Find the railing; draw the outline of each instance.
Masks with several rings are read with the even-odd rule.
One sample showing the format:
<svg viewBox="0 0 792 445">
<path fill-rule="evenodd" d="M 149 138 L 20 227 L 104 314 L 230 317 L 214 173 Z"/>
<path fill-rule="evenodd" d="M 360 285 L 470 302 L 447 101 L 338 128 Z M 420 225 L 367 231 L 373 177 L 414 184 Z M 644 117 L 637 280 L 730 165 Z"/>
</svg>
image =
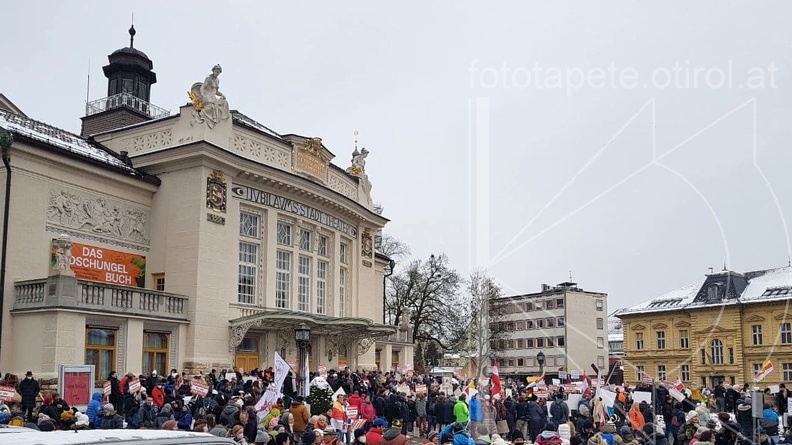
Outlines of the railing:
<svg viewBox="0 0 792 445">
<path fill-rule="evenodd" d="M 392 342 L 403 342 L 405 343 L 410 342 L 409 336 L 409 332 L 407 331 L 402 330 L 398 330 L 393 334 L 392 334 L 387 337 L 387 341 Z"/>
<path fill-rule="evenodd" d="M 170 115 L 170 111 L 154 105 L 129 93 L 122 93 L 99 99 L 86 103 L 86 116 L 88 116 L 106 111 L 112 109 L 126 107 L 133 109 L 146 115 L 153 119 L 164 117 Z"/>
<path fill-rule="evenodd" d="M 76 298 L 70 299 L 55 295 L 48 296 L 48 279 L 21 281 L 15 283 L 15 293 L 16 297 L 14 310 L 35 309 L 54 306 L 81 309 L 99 310 L 111 313 L 173 318 L 187 320 L 187 304 L 188 298 L 186 296 L 139 288 L 116 286 L 91 281 L 79 280 Z"/>
</svg>

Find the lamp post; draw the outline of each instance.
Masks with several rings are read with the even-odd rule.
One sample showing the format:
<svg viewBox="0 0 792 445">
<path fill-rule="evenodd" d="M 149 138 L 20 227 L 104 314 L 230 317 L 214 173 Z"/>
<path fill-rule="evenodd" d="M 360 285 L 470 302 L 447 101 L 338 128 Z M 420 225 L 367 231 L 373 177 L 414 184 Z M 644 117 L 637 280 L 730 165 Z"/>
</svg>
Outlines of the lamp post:
<svg viewBox="0 0 792 445">
<path fill-rule="evenodd" d="M 6 182 L 3 221 L 2 244 L 0 255 L 3 255 L 0 259 L 0 343 L 1 345 L 3 320 L 5 291 L 5 284 L 7 257 L 7 249 L 10 203 L 11 177 L 10 152 L 10 147 L 13 142 L 13 135 L 10 131 L 6 131 L 0 134 L 0 148 L 2 155 L 2 160 L 6 170 Z"/>
<path fill-rule="evenodd" d="M 386 279 L 392 275 L 393 275 L 396 263 L 392 258 L 386 267 L 384 271 L 383 282 L 383 324 L 387 324 L 386 317 L 387 310 L 386 309 Z"/>
<path fill-rule="evenodd" d="M 541 351 L 536 355 L 537 364 L 538 362 L 539 366 L 539 372 L 541 376 L 542 374 L 543 376 L 544 372 L 545 354 Z"/>
<path fill-rule="evenodd" d="M 307 349 L 309 345 L 310 337 L 310 329 L 305 323 L 300 323 L 295 329 L 295 338 L 299 351 L 299 374 L 300 378 L 299 391 L 299 395 L 306 397 L 308 396 L 308 377 L 307 354 Z"/>
</svg>

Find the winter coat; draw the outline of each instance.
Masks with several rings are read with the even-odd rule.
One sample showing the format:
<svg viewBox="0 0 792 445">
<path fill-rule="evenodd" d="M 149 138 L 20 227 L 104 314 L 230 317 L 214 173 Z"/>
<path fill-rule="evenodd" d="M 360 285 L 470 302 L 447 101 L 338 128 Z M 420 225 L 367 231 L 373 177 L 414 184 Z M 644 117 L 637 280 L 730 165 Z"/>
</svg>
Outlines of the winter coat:
<svg viewBox="0 0 792 445">
<path fill-rule="evenodd" d="M 427 416 L 427 399 L 424 397 L 419 397 L 415 402 L 416 411 L 417 417 L 422 418 L 426 418 Z"/>
<path fill-rule="evenodd" d="M 375 409 L 373 405 L 370 401 L 366 400 L 361 402 L 361 407 L 360 416 L 365 419 L 371 424 L 376 418 L 376 414 Z M 296 427 L 296 419 L 295 421 L 295 429 Z M 307 413 L 307 408 L 306 411 Z"/>
<path fill-rule="evenodd" d="M 543 427 L 546 423 L 547 419 L 547 415 L 543 407 L 536 402 L 532 401 L 529 404 L 528 413 L 528 417 L 530 424 L 532 428 L 539 428 Z"/>
<path fill-rule="evenodd" d="M 467 432 L 460 432 L 453 435 L 453 445 L 475 445 L 474 441 Z"/>
<path fill-rule="evenodd" d="M 468 422 L 469 418 L 469 409 L 467 404 L 464 401 L 460 400 L 456 402 L 453 408 L 453 411 L 456 421 L 461 423 Z"/>
<path fill-rule="evenodd" d="M 669 445 L 669 441 L 664 434 L 654 433 L 648 435 L 644 445 Z"/>
<path fill-rule="evenodd" d="M 483 420 L 483 416 L 481 403 L 477 396 L 475 396 L 470 399 L 469 414 L 469 420 L 477 422 L 481 422 Z"/>
<path fill-rule="evenodd" d="M 565 401 L 559 399 L 554 401 L 553 401 L 550 407 L 550 413 L 552 417 L 553 422 L 557 425 L 565 422 L 569 416 L 569 408 Z"/>
<path fill-rule="evenodd" d="M 178 427 L 180 430 L 184 430 L 188 431 L 191 429 L 192 425 L 193 418 L 192 414 L 189 410 L 179 414 L 178 418 L 176 418 Z"/>
<path fill-rule="evenodd" d="M 103 416 L 101 423 L 101 429 L 124 429 L 123 420 L 120 415 L 114 413 L 113 415 L 109 416 Z"/>
<path fill-rule="evenodd" d="M 637 403 L 633 403 L 633 404 L 628 414 L 630 421 L 630 426 L 633 431 L 642 431 L 645 424 L 645 420 L 643 415 L 641 412 Z"/>
<path fill-rule="evenodd" d="M 98 392 L 93 392 L 92 399 L 89 403 L 86 409 L 86 415 L 88 416 L 90 424 L 95 424 L 96 419 L 98 415 L 102 408 L 101 402 L 102 398 L 102 394 Z"/>
<path fill-rule="evenodd" d="M 34 378 L 28 379 L 26 378 L 19 383 L 19 391 L 22 399 L 21 404 L 22 408 L 35 407 L 36 403 L 35 399 L 38 395 L 40 391 L 40 387 L 38 382 Z"/>
<path fill-rule="evenodd" d="M 295 433 L 302 433 L 306 430 L 306 426 L 310 417 L 307 407 L 301 402 L 292 402 L 291 407 L 289 411 L 293 414 L 294 419 L 294 423 L 293 428 Z"/>
<path fill-rule="evenodd" d="M 173 420 L 172 410 L 171 405 L 167 404 L 162 407 L 160 412 L 156 416 L 154 422 L 156 429 L 162 429 L 162 425 L 169 420 Z"/>
<path fill-rule="evenodd" d="M 454 410 L 454 404 L 448 400 L 444 403 L 443 410 L 443 424 L 450 424 L 455 421 Z"/>
<path fill-rule="evenodd" d="M 485 402 L 481 410 L 482 412 L 482 424 L 486 426 L 488 431 L 490 434 L 497 433 L 496 420 L 496 409 L 493 404 Z"/>
<path fill-rule="evenodd" d="M 237 422 L 237 418 L 236 414 L 237 412 L 237 408 L 235 404 L 231 403 L 225 406 L 222 411 L 220 415 L 218 423 L 224 423 L 228 425 L 233 425 Z"/>
<path fill-rule="evenodd" d="M 549 431 L 545 430 L 538 435 L 536 439 L 536 445 L 548 445 L 554 443 L 560 444 L 563 442 L 557 432 L 553 431 Z"/>
<path fill-rule="evenodd" d="M 366 440 L 366 445 L 381 445 L 382 438 L 383 432 L 376 428 L 372 428 L 365 434 Z M 305 444 L 305 439 L 303 442 L 305 445 L 309 445 L 311 444 Z"/>
<path fill-rule="evenodd" d="M 138 428 L 153 428 L 156 424 L 156 419 L 157 413 L 156 406 L 152 404 L 143 403 L 138 410 L 134 420 L 134 424 L 136 424 Z"/>
<path fill-rule="evenodd" d="M 164 405 L 165 401 L 165 393 L 162 389 L 157 386 L 155 386 L 151 391 L 151 395 L 153 399 L 154 404 L 158 406 L 158 407 L 162 407 Z"/>
<path fill-rule="evenodd" d="M 401 434 L 400 429 L 396 428 L 391 428 L 386 430 L 382 435 L 381 445 L 408 445 L 408 441 L 407 437 Z"/>
<path fill-rule="evenodd" d="M 517 420 L 528 420 L 528 411 L 529 405 L 527 401 L 521 399 L 516 405 L 515 411 L 515 415 Z"/>
</svg>

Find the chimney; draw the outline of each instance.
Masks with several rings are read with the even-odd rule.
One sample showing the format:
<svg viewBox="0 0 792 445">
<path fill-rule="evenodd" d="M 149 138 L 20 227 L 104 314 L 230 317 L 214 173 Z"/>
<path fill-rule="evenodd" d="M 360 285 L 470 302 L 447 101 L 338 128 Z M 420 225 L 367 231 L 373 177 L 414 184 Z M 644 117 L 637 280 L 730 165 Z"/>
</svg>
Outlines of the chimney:
<svg viewBox="0 0 792 445">
<path fill-rule="evenodd" d="M 551 286 L 543 283 L 542 285 L 541 283 L 541 291 L 544 292 L 549 291 L 551 288 Z"/>
</svg>

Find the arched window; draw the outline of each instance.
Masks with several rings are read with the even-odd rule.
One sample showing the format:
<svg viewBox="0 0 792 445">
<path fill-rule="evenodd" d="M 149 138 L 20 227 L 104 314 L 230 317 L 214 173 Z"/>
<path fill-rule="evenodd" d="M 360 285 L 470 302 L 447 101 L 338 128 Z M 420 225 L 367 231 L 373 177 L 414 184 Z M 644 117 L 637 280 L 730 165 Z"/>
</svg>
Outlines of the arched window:
<svg viewBox="0 0 792 445">
<path fill-rule="evenodd" d="M 723 346 L 722 342 L 718 339 L 714 339 L 711 344 L 711 351 L 712 363 L 715 365 L 719 365 L 723 364 Z"/>
</svg>

